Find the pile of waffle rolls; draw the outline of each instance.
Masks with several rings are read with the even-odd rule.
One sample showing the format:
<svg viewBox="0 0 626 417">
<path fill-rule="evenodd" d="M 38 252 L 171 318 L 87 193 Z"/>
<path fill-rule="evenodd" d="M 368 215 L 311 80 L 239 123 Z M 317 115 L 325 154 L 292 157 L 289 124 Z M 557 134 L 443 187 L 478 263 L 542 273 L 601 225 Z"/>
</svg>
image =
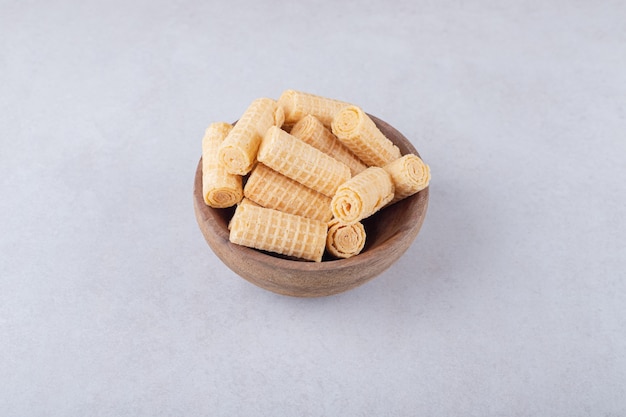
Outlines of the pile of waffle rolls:
<svg viewBox="0 0 626 417">
<path fill-rule="evenodd" d="M 285 90 L 278 99 L 260 98 L 253 101 L 234 125 L 224 122 L 212 122 L 205 132 L 202 142 L 202 188 L 204 201 L 208 206 L 219 209 L 237 206 L 229 224 L 229 238 L 232 243 L 308 261 L 320 262 L 324 259 L 348 258 L 359 254 L 365 246 L 366 231 L 362 221 L 382 209 L 427 188 L 430 180 L 430 168 L 415 154 L 402 155 L 399 149 L 380 131 L 372 120 L 360 107 L 346 102 L 294 90 Z"/>
</svg>

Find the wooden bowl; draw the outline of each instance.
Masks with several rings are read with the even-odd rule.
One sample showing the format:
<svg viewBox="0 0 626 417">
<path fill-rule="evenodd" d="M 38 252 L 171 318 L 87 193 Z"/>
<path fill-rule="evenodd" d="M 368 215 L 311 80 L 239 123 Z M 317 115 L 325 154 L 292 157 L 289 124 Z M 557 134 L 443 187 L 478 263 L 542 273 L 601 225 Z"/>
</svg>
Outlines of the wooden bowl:
<svg viewBox="0 0 626 417">
<path fill-rule="evenodd" d="M 207 242 L 217 256 L 233 271 L 243 278 L 260 287 L 279 294 L 301 297 L 313 297 L 326 296 L 343 292 L 363 284 L 377 276 L 392 265 L 409 247 L 416 237 L 422 225 L 427 209 L 429 192 L 427 188 L 412 196 L 386 208 L 363 221 L 367 236 L 366 244 L 362 252 L 352 258 L 319 262 L 311 262 L 286 259 L 280 256 L 234 244 L 229 241 L 228 223 L 235 209 L 214 209 L 204 203 L 202 195 L 202 168 L 201 159 L 196 170 L 194 189 L 194 205 L 197 222 Z M 411 143 L 397 130 L 382 120 L 370 115 L 378 127 L 392 142 L 398 146 L 402 154 L 413 153 L 419 155 Z"/>
</svg>

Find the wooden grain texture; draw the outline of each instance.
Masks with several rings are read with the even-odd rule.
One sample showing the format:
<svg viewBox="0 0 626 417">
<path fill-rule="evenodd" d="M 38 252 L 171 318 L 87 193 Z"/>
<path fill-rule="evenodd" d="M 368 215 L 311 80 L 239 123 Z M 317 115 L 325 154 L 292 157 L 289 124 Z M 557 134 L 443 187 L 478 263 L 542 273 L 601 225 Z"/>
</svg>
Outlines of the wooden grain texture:
<svg viewBox="0 0 626 417">
<path fill-rule="evenodd" d="M 367 235 L 366 246 L 360 254 L 351 258 L 336 260 L 326 260 L 320 263 L 291 260 L 246 247 L 233 244 L 229 241 L 228 222 L 235 209 L 214 209 L 204 203 L 202 193 L 202 165 L 200 160 L 196 171 L 194 187 L 194 207 L 197 221 L 201 231 L 211 249 L 230 269 L 243 278 L 260 287 L 279 294 L 301 297 L 315 297 L 332 295 L 346 291 L 366 283 L 383 272 L 405 253 L 418 234 L 424 220 L 428 206 L 429 188 L 390 206 L 363 221 Z M 411 143 L 397 130 L 382 120 L 370 115 L 378 127 L 392 142 L 398 146 L 402 154 L 413 153 L 419 155 Z"/>
</svg>

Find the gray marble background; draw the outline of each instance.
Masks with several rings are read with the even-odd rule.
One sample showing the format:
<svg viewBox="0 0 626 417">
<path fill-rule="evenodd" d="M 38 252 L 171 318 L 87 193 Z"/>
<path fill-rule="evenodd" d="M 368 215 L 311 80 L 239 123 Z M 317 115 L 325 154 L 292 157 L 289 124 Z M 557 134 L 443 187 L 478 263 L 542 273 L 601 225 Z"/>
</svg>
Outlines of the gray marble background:
<svg viewBox="0 0 626 417">
<path fill-rule="evenodd" d="M 626 5 L 620 1 L 312 1 L 308 2 L 184 1 L 0 1 L 0 416 L 625 416 L 626 407 Z M 288 87 L 353 102 L 395 126 L 412 141 L 432 169 L 430 208 L 422 231 L 405 256 L 377 279 L 345 294 L 319 299 L 288 298 L 259 289 L 228 270 L 209 249 L 194 221 L 192 187 L 203 130 L 213 121 L 234 121 L 255 97 L 277 97 Z"/>
</svg>

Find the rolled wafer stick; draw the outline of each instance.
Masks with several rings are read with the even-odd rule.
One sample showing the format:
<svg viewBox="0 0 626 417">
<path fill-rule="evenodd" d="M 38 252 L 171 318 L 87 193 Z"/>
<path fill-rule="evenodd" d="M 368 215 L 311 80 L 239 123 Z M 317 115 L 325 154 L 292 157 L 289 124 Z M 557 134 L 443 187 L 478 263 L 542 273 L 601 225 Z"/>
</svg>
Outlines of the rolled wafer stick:
<svg viewBox="0 0 626 417">
<path fill-rule="evenodd" d="M 328 222 L 332 216 L 330 208 L 330 198 L 299 183 L 275 171 L 259 162 L 251 172 L 243 191 L 246 197 L 264 207 L 275 209 L 280 211 L 318 220 L 324 222 Z"/>
<path fill-rule="evenodd" d="M 337 219 L 333 219 L 329 224 L 326 245 L 327 252 L 338 258 L 348 258 L 356 255 L 360 253 L 364 247 L 366 239 L 366 233 L 362 223 L 358 222 L 348 225 L 341 222 Z"/>
<path fill-rule="evenodd" d="M 264 137 L 257 156 L 258 161 L 301 184 L 327 196 L 332 198 L 339 185 L 351 178 L 350 170 L 347 166 L 328 155 L 296 138 L 278 127 L 273 126 L 268 129 Z"/>
<path fill-rule="evenodd" d="M 388 204 L 393 204 L 422 190 L 428 186 L 430 179 L 430 168 L 416 155 L 412 154 L 408 154 L 384 166 L 383 169 L 389 173 L 394 184 L 395 190 L 393 200 Z"/>
<path fill-rule="evenodd" d="M 219 159 L 229 172 L 233 174 L 245 175 L 250 171 L 256 160 L 257 152 L 263 136 L 267 129 L 271 126 L 281 126 L 284 120 L 284 114 L 282 108 L 278 105 L 276 101 L 268 98 L 259 98 L 252 102 L 223 142 L 219 149 Z"/>
<path fill-rule="evenodd" d="M 331 209 L 334 216 L 343 223 L 350 224 L 354 223 L 370 216 L 382 208 L 393 199 L 394 191 L 394 186 L 390 176 L 383 168 L 377 167 L 370 167 L 341 185 L 340 185 L 331 201 Z"/>
<path fill-rule="evenodd" d="M 342 108 L 335 116 L 331 125 L 333 134 L 364 163 L 369 166 L 376 166 L 381 167 L 393 161 L 401 156 L 400 150 L 378 129 L 373 121 L 362 109 L 353 105 Z"/>
<path fill-rule="evenodd" d="M 316 148 L 342 162 L 350 168 L 351 174 L 353 176 L 364 170 L 367 166 L 347 148 L 315 117 L 311 115 L 307 115 L 298 121 L 291 129 L 290 134 L 300 139 L 304 142 Z"/>
<path fill-rule="evenodd" d="M 281 95 L 278 100 L 279 105 L 283 108 L 284 112 L 286 125 L 293 125 L 305 116 L 310 114 L 319 119 L 324 125 L 329 127 L 336 112 L 350 103 L 348 103 L 312 94 L 289 89 L 284 91 Z"/>
<path fill-rule="evenodd" d="M 212 124 L 206 129 L 205 134 L 202 140 L 202 185 L 204 201 L 208 205 L 215 208 L 223 208 L 230 207 L 236 204 L 241 200 L 243 195 L 242 188 L 242 178 L 241 176 L 228 173 L 225 168 L 218 159 L 218 148 L 232 128 L 232 125 L 228 123 L 218 122 Z"/>
<path fill-rule="evenodd" d="M 319 221 L 250 204 L 239 204 L 229 224 L 230 234 L 229 238 L 232 243 L 312 261 L 320 262 L 324 252 L 327 235 L 327 224 Z"/>
</svg>

